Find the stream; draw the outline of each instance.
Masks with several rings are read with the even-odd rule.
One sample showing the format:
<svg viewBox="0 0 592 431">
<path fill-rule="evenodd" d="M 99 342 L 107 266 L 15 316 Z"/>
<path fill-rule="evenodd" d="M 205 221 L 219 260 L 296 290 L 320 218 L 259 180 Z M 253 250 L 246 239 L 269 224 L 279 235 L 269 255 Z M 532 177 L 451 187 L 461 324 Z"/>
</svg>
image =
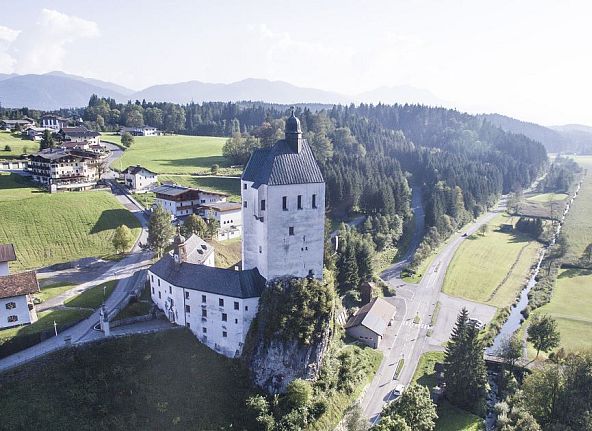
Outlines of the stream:
<svg viewBox="0 0 592 431">
<path fill-rule="evenodd" d="M 556 227 L 549 244 L 543 247 L 541 251 L 536 265 L 525 287 L 521 292 L 518 300 L 511 308 L 510 314 L 500 330 L 499 334 L 496 336 L 492 345 L 486 349 L 486 355 L 497 356 L 496 355 L 504 340 L 512 336 L 520 327 L 523 321 L 522 311 L 527 307 L 529 299 L 528 295 L 531 290 L 537 283 L 536 278 L 539 272 L 541 264 L 549 247 L 555 243 L 563 225 L 565 218 L 580 190 L 582 182 L 580 180 L 573 195 L 565 207 L 563 214 Z M 487 373 L 491 389 L 487 397 L 488 413 L 485 420 L 486 430 L 489 431 L 494 429 L 496 418 L 493 408 L 498 401 L 497 387 L 495 375 L 491 373 Z"/>
</svg>

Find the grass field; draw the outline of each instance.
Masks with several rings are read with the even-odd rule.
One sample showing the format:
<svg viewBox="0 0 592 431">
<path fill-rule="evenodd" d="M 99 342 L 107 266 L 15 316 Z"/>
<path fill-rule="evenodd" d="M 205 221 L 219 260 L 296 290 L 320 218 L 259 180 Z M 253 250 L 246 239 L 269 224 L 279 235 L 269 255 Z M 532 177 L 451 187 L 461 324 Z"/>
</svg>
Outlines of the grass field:
<svg viewBox="0 0 592 431">
<path fill-rule="evenodd" d="M 465 240 L 457 250 L 447 271 L 444 282 L 443 291 L 448 294 L 493 305 L 497 307 L 503 307 L 511 304 L 522 287 L 537 256 L 540 246 L 537 242 L 531 241 L 529 237 L 516 232 L 510 233 L 503 233 L 496 230 L 500 224 L 510 223 L 510 217 L 504 214 L 500 214 L 489 223 L 489 231 L 483 236 L 475 234 Z"/>
<path fill-rule="evenodd" d="M 19 137 L 13 135 L 9 132 L 5 131 L 0 131 L 0 159 L 7 159 L 16 158 L 26 152 L 30 154 L 37 152 L 39 149 L 39 143 L 28 140 L 24 140 Z M 11 146 L 11 151 L 4 151 L 6 145 Z"/>
<path fill-rule="evenodd" d="M 116 280 L 112 280 L 84 291 L 78 295 L 65 301 L 64 305 L 68 307 L 90 308 L 95 309 L 99 308 L 105 299 L 109 297 L 116 286 L 118 281 Z"/>
<path fill-rule="evenodd" d="M 159 181 L 171 181 L 183 186 L 202 189 L 204 190 L 217 191 L 229 194 L 229 200 L 237 202 L 240 202 L 241 198 L 240 183 L 240 178 L 221 178 L 213 176 L 209 177 L 181 176 L 159 176 Z"/>
<path fill-rule="evenodd" d="M 29 364 L 1 376 L 0 411 L 5 429 L 48 429 L 70 430 L 95 429 L 130 430 L 252 430 L 256 427 L 245 407 L 245 400 L 252 393 L 247 374 L 238 361 L 222 357 L 198 342 L 188 330 L 174 330 L 161 333 L 121 338 L 52 354 L 43 362 Z"/>
<path fill-rule="evenodd" d="M 531 196 L 527 197 L 527 200 L 533 202 L 544 202 L 561 201 L 567 198 L 568 196 L 567 194 L 563 193 L 544 193 L 540 194 L 535 194 Z"/>
<path fill-rule="evenodd" d="M 24 178 L 14 174 L 0 174 L 0 243 L 15 243 L 18 261 L 10 264 L 13 271 L 40 267 L 86 257 L 108 255 L 114 252 L 111 239 L 116 227 L 124 223 L 131 229 L 136 237 L 140 232 L 140 225 L 136 218 L 117 201 L 109 192 L 77 192 L 49 194 L 36 188 Z"/>
<path fill-rule="evenodd" d="M 438 407 L 438 419 L 436 423 L 435 431 L 481 431 L 484 429 L 482 419 L 477 416 L 463 410 L 455 407 L 445 400 L 442 400 Z M 437 380 L 434 371 L 435 364 L 444 360 L 444 352 L 426 352 L 421 357 L 413 377 L 411 381 L 430 388 L 435 387 Z"/>
<path fill-rule="evenodd" d="M 588 174 L 584 178 L 578 197 L 574 201 L 566 218 L 562 231 L 567 241 L 567 252 L 565 258 L 567 260 L 576 260 L 580 258 L 586 246 L 592 242 L 592 156 L 579 156 L 574 159 L 583 168 L 588 170 Z"/>
<path fill-rule="evenodd" d="M 562 269 L 559 273 L 551 301 L 547 304 L 533 312 L 533 314 L 550 314 L 557 322 L 561 337 L 561 347 L 568 351 L 592 348 L 592 271 L 587 271 L 575 269 Z M 529 357 L 534 357 L 536 351 L 530 345 L 529 352 Z"/>
<path fill-rule="evenodd" d="M 67 291 L 75 287 L 76 286 L 71 284 L 65 283 L 56 283 L 40 287 L 41 292 L 33 295 L 43 302 L 58 295 Z"/>
<path fill-rule="evenodd" d="M 228 138 L 214 137 L 205 137 L 176 135 L 174 136 L 160 136 L 136 137 L 133 145 L 125 151 L 121 159 L 115 162 L 113 167 L 117 169 L 124 169 L 128 166 L 139 164 L 159 174 L 199 174 L 210 173 L 210 169 L 213 164 L 220 165 L 219 174 L 224 175 L 235 175 L 240 174 L 240 170 L 230 168 L 228 163 L 222 155 L 222 147 Z"/>
</svg>

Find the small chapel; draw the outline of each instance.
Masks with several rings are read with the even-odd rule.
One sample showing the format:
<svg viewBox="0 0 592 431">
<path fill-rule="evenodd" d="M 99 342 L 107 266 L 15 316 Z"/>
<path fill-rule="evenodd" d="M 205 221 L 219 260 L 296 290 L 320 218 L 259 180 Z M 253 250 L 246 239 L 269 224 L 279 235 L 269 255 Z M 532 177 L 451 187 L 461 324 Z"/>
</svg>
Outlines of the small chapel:
<svg viewBox="0 0 592 431">
<path fill-rule="evenodd" d="M 179 233 L 175 239 L 174 248 L 151 267 L 148 272 L 152 299 L 172 323 L 188 327 L 200 341 L 219 353 L 229 357 L 240 357 L 252 320 L 257 314 L 259 299 L 268 282 L 281 277 L 309 277 L 322 278 L 323 268 L 325 185 L 322 174 L 309 145 L 303 137 L 300 123 L 293 111 L 286 121 L 285 138 L 276 142 L 272 147 L 259 149 L 253 152 L 241 178 L 241 194 L 243 227 L 242 250 L 242 268 L 238 270 L 214 268 L 214 248 L 196 235 L 184 239 Z"/>
</svg>

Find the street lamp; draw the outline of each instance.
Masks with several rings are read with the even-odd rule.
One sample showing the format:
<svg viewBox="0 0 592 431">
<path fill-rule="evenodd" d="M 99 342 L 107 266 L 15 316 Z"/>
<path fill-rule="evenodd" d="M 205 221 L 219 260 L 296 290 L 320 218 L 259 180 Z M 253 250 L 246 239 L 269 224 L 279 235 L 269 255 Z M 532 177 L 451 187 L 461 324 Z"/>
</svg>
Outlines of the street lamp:
<svg viewBox="0 0 592 431">
<path fill-rule="evenodd" d="M 55 320 L 54 319 L 53 325 L 54 323 L 54 329 L 55 335 L 57 338 L 58 333 L 57 328 L 57 324 Z"/>
</svg>

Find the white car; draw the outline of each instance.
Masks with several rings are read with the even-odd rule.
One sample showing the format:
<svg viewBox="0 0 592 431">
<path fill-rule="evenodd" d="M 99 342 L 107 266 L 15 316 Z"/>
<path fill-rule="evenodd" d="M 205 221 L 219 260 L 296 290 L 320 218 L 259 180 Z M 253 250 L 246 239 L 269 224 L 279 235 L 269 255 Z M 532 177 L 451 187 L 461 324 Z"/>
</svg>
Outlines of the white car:
<svg viewBox="0 0 592 431">
<path fill-rule="evenodd" d="M 473 324 L 476 329 L 481 330 L 485 327 L 485 325 L 481 320 L 473 318 L 471 318 L 467 321 L 472 324 Z"/>
<path fill-rule="evenodd" d="M 392 390 L 393 399 L 395 399 L 401 396 L 405 388 L 405 386 L 401 384 L 399 384 Z"/>
</svg>

